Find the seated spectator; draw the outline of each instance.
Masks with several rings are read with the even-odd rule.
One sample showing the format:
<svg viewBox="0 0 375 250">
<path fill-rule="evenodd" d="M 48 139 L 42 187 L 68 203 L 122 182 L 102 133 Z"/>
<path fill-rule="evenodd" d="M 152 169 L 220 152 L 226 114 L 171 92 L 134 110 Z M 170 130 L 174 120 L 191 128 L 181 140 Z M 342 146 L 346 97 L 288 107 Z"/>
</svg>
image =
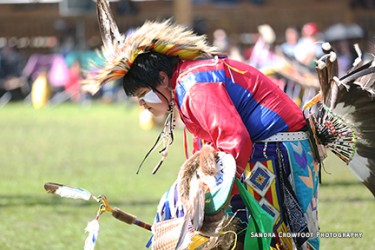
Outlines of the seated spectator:
<svg viewBox="0 0 375 250">
<path fill-rule="evenodd" d="M 294 27 L 288 27 L 285 31 L 285 42 L 284 42 L 280 45 L 280 49 L 282 53 L 286 56 L 290 58 L 294 58 L 295 48 L 297 44 L 299 38 L 299 34 L 297 29 Z"/>
<path fill-rule="evenodd" d="M 319 43 L 319 30 L 317 24 L 312 22 L 309 22 L 304 25 L 302 29 L 302 35 L 297 44 L 295 48 L 295 57 L 297 61 L 303 64 L 312 68 L 315 67 L 315 59 L 321 57 L 322 53 L 321 47 L 321 43 Z"/>
<path fill-rule="evenodd" d="M 273 67 L 273 66 L 277 65 L 278 61 L 278 57 L 275 52 L 275 44 L 276 36 L 274 31 L 270 25 L 266 24 L 258 26 L 259 37 L 254 46 L 249 60 L 248 61 L 249 64 L 254 67 L 261 70 L 265 68 Z"/>
</svg>

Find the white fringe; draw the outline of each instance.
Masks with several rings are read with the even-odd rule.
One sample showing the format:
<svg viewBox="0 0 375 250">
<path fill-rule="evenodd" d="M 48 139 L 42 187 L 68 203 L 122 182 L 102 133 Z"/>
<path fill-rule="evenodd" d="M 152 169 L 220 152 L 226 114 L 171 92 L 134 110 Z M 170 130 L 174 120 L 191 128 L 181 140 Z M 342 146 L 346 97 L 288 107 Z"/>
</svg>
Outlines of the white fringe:
<svg viewBox="0 0 375 250">
<path fill-rule="evenodd" d="M 97 219 L 95 219 L 89 222 L 88 223 L 85 229 L 86 232 L 88 232 L 88 235 L 85 241 L 84 250 L 94 250 L 96 242 L 98 237 L 99 231 L 99 223 Z"/>
<path fill-rule="evenodd" d="M 356 67 L 360 62 L 361 64 L 362 58 L 362 52 L 358 44 L 354 44 L 354 48 L 357 54 L 357 58 L 355 60 L 353 64 L 353 67 Z"/>
</svg>

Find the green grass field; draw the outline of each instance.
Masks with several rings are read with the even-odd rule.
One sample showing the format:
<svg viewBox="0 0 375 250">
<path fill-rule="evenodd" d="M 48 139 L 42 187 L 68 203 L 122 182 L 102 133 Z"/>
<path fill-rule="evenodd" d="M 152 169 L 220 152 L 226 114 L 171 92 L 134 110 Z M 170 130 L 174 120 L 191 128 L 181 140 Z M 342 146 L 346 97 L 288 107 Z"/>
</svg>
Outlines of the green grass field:
<svg viewBox="0 0 375 250">
<path fill-rule="evenodd" d="M 97 104 L 84 108 L 75 104 L 66 104 L 52 108 L 37 110 L 23 103 L 12 103 L 0 109 L 0 169 L 0 249 L 5 250 L 58 250 L 82 249 L 86 235 L 84 230 L 88 222 L 95 217 L 98 205 L 93 201 L 70 200 L 47 194 L 42 186 L 47 182 L 55 182 L 84 188 L 96 195 L 105 194 L 113 207 L 118 207 L 137 216 L 142 220 L 152 223 L 159 198 L 175 180 L 179 167 L 183 161 L 182 130 L 176 130 L 175 141 L 171 149 L 167 160 L 155 176 L 150 173 L 159 158 L 157 154 L 146 162 L 140 174 L 136 175 L 138 166 L 158 135 L 159 129 L 144 132 L 138 125 L 138 109 L 130 106 Z M 372 234 L 375 230 L 375 215 L 371 215 L 375 208 L 374 198 L 370 193 L 352 174 L 348 168 L 333 156 L 329 156 L 322 174 L 323 183 L 320 188 L 319 211 L 321 232 L 362 232 L 364 237 L 347 239 L 331 238 L 321 239 L 321 249 L 372 249 L 375 242 L 375 238 Z M 101 216 L 100 223 L 101 228 L 96 250 L 144 249 L 150 235 L 148 231 L 116 221 L 108 212 Z"/>
</svg>

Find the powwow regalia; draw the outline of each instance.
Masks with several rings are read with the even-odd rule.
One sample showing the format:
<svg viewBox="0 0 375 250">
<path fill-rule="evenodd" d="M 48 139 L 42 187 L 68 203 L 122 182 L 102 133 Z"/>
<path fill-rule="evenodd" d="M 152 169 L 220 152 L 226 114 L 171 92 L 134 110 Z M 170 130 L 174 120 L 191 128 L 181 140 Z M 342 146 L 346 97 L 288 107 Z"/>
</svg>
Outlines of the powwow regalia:
<svg viewBox="0 0 375 250">
<path fill-rule="evenodd" d="M 306 120 L 303 113 L 272 81 L 250 66 L 227 58 L 208 45 L 204 36 L 198 36 L 185 27 L 174 24 L 170 21 L 158 22 L 148 22 L 126 37 L 120 34 L 112 16 L 107 0 L 97 0 L 97 6 L 99 23 L 103 42 L 104 65 L 93 65 L 93 72 L 84 82 L 85 89 L 95 92 L 108 81 L 124 78 L 131 70 L 140 55 L 157 53 L 180 59 L 170 80 L 173 99 L 169 102 L 169 114 L 162 132 L 152 149 L 162 143 L 162 163 L 167 153 L 168 146 L 173 140 L 173 111 L 175 105 L 187 129 L 194 137 L 194 153 L 182 166 L 176 181 L 160 200 L 152 230 L 153 234 L 149 243 L 153 249 L 235 249 L 242 242 L 244 249 L 319 249 L 319 238 L 315 237 L 319 229 L 317 211 L 321 156 L 323 145 L 339 155 L 347 162 L 374 194 L 374 167 L 370 152 L 374 147 L 373 117 L 363 117 L 363 113 L 345 111 L 345 116 L 335 113 L 338 106 L 343 107 L 350 101 L 360 111 L 373 111 L 372 97 L 364 102 L 356 97 L 373 93 L 374 74 L 373 67 L 368 65 L 358 69 L 341 80 L 335 78 L 335 72 L 328 65 L 331 61 L 323 62 L 328 56 L 319 61 L 319 79 L 323 82 L 322 89 L 323 103 L 317 115 L 312 115 Z M 357 96 L 353 98 L 348 96 L 353 90 Z M 359 84 L 358 78 L 366 82 Z M 159 162 L 154 172 L 161 166 Z M 364 75 L 358 74 L 366 69 Z"/>
<path fill-rule="evenodd" d="M 316 125 L 315 135 L 318 141 L 344 161 L 358 178 L 372 193 L 375 197 L 375 166 L 374 153 L 375 141 L 375 116 L 373 115 L 375 111 L 375 65 L 374 54 L 369 61 L 362 61 L 362 53 L 358 45 L 354 45 L 357 52 L 358 56 L 353 63 L 353 67 L 345 75 L 340 78 L 337 77 L 338 73 L 337 55 L 329 43 L 324 43 L 322 48 L 325 55 L 317 61 L 316 68 L 321 89 L 318 95 L 305 105 L 304 109 L 310 110 L 313 105 L 317 104 L 317 111 L 311 114 L 310 118 Z"/>
</svg>

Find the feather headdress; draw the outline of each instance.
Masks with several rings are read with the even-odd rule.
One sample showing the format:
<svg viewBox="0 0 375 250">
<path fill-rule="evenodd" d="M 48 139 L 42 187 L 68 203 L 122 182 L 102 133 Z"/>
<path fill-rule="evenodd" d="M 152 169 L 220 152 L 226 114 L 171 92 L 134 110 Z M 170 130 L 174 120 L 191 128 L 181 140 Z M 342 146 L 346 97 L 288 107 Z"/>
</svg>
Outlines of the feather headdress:
<svg viewBox="0 0 375 250">
<path fill-rule="evenodd" d="M 126 36 L 120 33 L 111 12 L 108 0 L 97 0 L 97 15 L 103 44 L 102 51 L 103 62 L 101 65 L 95 64 L 92 65 L 93 70 L 83 82 L 84 88 L 91 93 L 97 92 L 104 83 L 119 79 L 125 76 L 131 67 L 138 55 L 152 51 L 164 54 L 170 56 L 177 56 L 182 60 L 192 60 L 200 58 L 208 58 L 214 55 L 219 54 L 214 47 L 208 46 L 206 36 L 193 33 L 193 31 L 184 26 L 175 24 L 168 20 L 161 22 L 155 22 L 147 21 L 140 27 L 130 34 Z"/>
<path fill-rule="evenodd" d="M 326 54 L 317 63 L 317 69 L 321 90 L 320 96 L 314 100 L 321 100 L 316 117 L 317 136 L 322 144 L 326 145 L 331 151 L 343 160 L 360 180 L 372 193 L 375 197 L 375 157 L 374 153 L 375 145 L 375 59 L 363 64 L 361 58 L 361 54 L 358 47 L 356 47 L 358 56 L 353 65 L 346 75 L 340 78 L 337 77 L 338 68 L 336 54 L 328 43 L 323 45 L 323 50 Z"/>
</svg>

